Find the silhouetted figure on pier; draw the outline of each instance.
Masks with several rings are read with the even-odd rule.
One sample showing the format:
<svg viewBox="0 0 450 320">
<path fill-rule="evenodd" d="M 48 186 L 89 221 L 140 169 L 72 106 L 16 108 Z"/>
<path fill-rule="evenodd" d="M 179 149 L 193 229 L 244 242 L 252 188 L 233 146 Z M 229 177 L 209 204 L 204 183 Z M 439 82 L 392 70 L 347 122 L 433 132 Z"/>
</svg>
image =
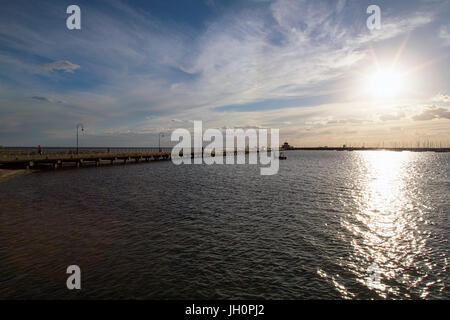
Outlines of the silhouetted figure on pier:
<svg viewBox="0 0 450 320">
<path fill-rule="evenodd" d="M 38 146 L 38 154 L 41 155 L 43 154 L 42 148 L 39 144 Z"/>
</svg>

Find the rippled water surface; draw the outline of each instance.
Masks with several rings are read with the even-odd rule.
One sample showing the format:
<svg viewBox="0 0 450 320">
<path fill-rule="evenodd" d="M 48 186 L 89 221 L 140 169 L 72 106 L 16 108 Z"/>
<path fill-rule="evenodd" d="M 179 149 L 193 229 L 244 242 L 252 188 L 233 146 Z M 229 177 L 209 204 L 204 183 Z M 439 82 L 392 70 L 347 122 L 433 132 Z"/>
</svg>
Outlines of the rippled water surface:
<svg viewBox="0 0 450 320">
<path fill-rule="evenodd" d="M 273 176 L 261 176 L 256 165 L 174 165 L 168 162 L 40 172 L 0 182 L 0 298 L 88 298 L 199 299 L 244 298 L 291 299 L 318 298 L 408 298 L 449 299 L 449 229 L 450 153 L 293 151 L 286 153 L 288 159 L 280 162 L 280 172 Z M 69 291 L 66 287 L 66 267 L 73 264 L 80 265 L 82 272 L 82 291 Z"/>
</svg>

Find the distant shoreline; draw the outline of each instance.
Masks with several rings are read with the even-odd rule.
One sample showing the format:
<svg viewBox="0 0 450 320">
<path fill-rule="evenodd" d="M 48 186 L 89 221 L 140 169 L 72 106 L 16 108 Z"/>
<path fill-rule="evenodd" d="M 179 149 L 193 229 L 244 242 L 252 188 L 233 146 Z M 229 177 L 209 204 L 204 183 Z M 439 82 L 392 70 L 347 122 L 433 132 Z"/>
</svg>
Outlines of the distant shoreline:
<svg viewBox="0 0 450 320">
<path fill-rule="evenodd" d="M 356 147 L 346 146 L 327 146 L 303 147 L 289 146 L 287 149 L 280 146 L 279 151 L 302 150 L 335 151 L 400 151 L 423 152 L 450 152 L 450 147 L 373 147 L 365 146 Z M 78 152 L 83 153 L 95 152 L 100 153 L 116 153 L 137 152 L 135 153 L 144 152 L 172 152 L 172 147 L 165 146 L 163 147 L 80 147 Z M 2 146 L 0 149 L 0 154 L 3 153 L 4 155 L 15 154 L 37 154 L 36 147 L 26 147 Z M 65 154 L 75 154 L 76 150 L 72 147 L 44 147 L 43 148 L 45 154 L 54 154 L 58 153 Z"/>
<path fill-rule="evenodd" d="M 402 151 L 419 152 L 450 152 L 450 148 L 419 148 L 397 147 L 388 147 L 384 148 L 376 147 L 292 147 L 288 149 L 280 149 L 281 151 L 296 150 L 309 150 L 332 151 L 394 151 L 398 152 Z"/>
</svg>

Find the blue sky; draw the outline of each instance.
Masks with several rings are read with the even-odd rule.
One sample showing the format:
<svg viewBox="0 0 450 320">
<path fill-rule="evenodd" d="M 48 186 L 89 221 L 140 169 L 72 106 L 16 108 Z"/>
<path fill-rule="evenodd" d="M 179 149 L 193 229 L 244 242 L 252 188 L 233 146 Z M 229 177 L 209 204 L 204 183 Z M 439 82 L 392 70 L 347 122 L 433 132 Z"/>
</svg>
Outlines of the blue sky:
<svg viewBox="0 0 450 320">
<path fill-rule="evenodd" d="M 0 6 L 0 145 L 32 145 L 65 146 L 74 144 L 75 125 L 80 122 L 87 128 L 81 142 L 86 146 L 151 146 L 156 144 L 159 131 L 169 133 L 177 127 L 192 128 L 192 120 L 204 120 L 204 128 L 247 127 L 279 128 L 281 137 L 296 145 L 323 145 L 397 143 L 410 143 L 428 140 L 450 144 L 449 118 L 450 94 L 449 68 L 450 64 L 450 1 L 303 1 L 299 0 L 251 1 L 115 1 L 1 1 Z M 402 76 L 402 90 L 386 96 L 366 84 L 377 69 L 393 68 Z M 76 3 L 81 9 L 81 30 L 67 30 L 66 25 L 66 7 Z M 381 7 L 381 30 L 370 31 L 366 25 L 366 9 L 371 3 Z"/>
</svg>

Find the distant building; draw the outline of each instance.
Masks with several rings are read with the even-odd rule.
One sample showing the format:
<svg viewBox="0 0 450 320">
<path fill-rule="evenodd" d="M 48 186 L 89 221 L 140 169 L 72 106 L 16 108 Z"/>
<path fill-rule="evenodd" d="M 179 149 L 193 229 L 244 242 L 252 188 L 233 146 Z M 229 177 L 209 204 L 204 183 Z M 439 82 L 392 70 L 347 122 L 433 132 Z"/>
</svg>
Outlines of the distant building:
<svg viewBox="0 0 450 320">
<path fill-rule="evenodd" d="M 282 146 L 282 150 L 288 150 L 293 149 L 293 146 L 291 146 L 287 143 L 289 142 L 285 142 Z"/>
</svg>

